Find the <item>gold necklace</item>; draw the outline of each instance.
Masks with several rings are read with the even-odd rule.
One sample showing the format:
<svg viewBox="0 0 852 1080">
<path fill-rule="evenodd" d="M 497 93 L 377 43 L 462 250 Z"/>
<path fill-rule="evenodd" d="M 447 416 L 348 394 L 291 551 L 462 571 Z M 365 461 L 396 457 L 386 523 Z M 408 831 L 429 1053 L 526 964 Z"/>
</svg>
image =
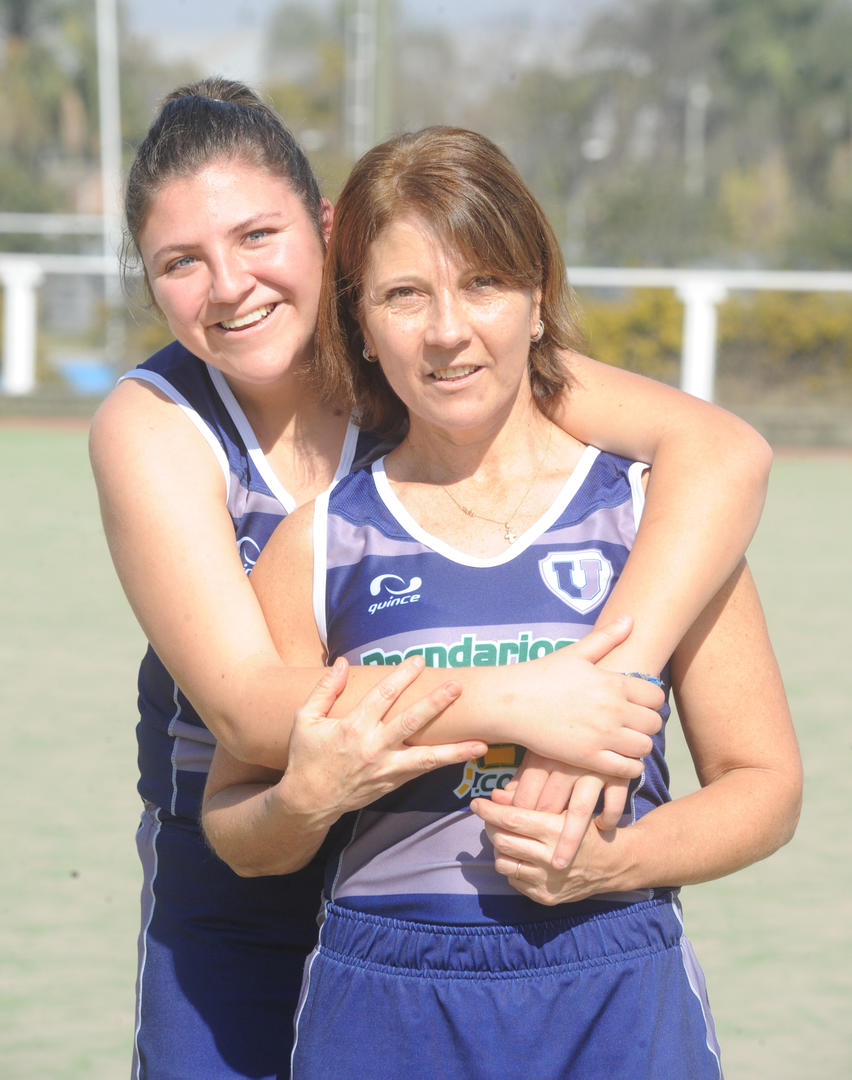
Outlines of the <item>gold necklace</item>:
<svg viewBox="0 0 852 1080">
<path fill-rule="evenodd" d="M 493 519 L 477 513 L 459 501 L 445 486 L 441 485 L 444 492 L 458 508 L 466 516 L 502 526 L 504 531 L 503 538 L 510 544 L 516 542 L 518 536 L 511 528 L 511 523 L 520 510 L 538 479 L 548 456 L 553 428 L 551 423 L 548 434 L 547 444 L 532 479 L 511 514 L 505 519 Z"/>
</svg>

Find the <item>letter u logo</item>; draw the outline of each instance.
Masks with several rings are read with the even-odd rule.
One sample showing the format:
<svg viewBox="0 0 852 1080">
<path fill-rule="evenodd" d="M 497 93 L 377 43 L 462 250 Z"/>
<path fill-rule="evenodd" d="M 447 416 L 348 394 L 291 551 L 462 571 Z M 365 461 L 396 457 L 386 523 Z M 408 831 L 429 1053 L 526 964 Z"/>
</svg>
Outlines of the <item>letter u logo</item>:
<svg viewBox="0 0 852 1080">
<path fill-rule="evenodd" d="M 605 600 L 613 575 L 612 565 L 598 549 L 585 549 L 578 551 L 549 554 L 539 562 L 539 569 L 543 580 L 548 589 L 563 602 L 581 614 L 591 611 Z"/>
</svg>

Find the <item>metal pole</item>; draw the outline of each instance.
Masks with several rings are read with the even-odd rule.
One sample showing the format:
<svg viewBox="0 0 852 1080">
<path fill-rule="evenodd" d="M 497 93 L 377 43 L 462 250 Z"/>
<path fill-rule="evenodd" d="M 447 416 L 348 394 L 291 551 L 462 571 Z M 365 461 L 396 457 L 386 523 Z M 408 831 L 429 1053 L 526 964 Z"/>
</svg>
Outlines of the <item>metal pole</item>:
<svg viewBox="0 0 852 1080">
<path fill-rule="evenodd" d="M 102 195 L 103 253 L 116 267 L 120 242 L 121 170 L 121 129 L 116 0 L 96 0 L 97 58 L 99 109 L 99 130 Z M 113 354 L 121 350 L 123 343 L 122 325 L 116 311 L 120 298 L 120 287 L 117 272 L 105 274 L 104 282 L 107 310 L 107 352 Z"/>
</svg>

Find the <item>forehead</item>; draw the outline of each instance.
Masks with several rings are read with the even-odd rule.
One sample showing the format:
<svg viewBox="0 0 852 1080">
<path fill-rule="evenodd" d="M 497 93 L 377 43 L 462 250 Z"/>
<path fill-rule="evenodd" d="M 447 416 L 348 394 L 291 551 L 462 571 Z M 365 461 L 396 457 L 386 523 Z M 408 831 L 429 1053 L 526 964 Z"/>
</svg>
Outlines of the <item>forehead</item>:
<svg viewBox="0 0 852 1080">
<path fill-rule="evenodd" d="M 213 160 L 190 172 L 176 174 L 166 179 L 155 192 L 152 200 L 152 204 L 175 199 L 202 199 L 210 201 L 236 201 L 242 199 L 271 197 L 277 199 L 296 196 L 287 177 L 275 173 L 263 166 L 241 158 L 222 158 Z"/>
<path fill-rule="evenodd" d="M 387 266 L 412 262 L 438 262 L 444 265 L 466 267 L 478 261 L 473 252 L 467 250 L 467 245 L 460 244 L 448 229 L 441 229 L 438 224 L 420 214 L 406 213 L 395 216 L 372 240 L 367 247 L 366 256 L 368 271 L 373 273 Z"/>
</svg>

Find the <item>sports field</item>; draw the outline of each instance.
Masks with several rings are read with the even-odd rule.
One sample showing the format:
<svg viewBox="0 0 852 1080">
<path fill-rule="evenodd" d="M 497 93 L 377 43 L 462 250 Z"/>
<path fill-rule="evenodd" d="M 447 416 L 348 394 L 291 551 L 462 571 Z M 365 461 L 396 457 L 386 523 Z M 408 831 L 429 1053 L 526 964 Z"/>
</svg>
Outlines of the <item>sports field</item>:
<svg viewBox="0 0 852 1080">
<path fill-rule="evenodd" d="M 143 643 L 109 564 L 88 469 L 85 430 L 0 423 L 0 558 L 2 565 L 0 644 L 0 750 L 3 863 L 0 932 L 0 1076 L 6 1080 L 115 1080 L 128 1076 L 138 882 L 133 839 L 138 813 L 135 791 L 135 668 Z M 771 859 L 724 881 L 687 889 L 683 895 L 688 929 L 707 973 L 728 1080 L 839 1080 L 852 1075 L 852 863 L 849 830 L 852 723 L 852 555 L 852 455 L 814 454 L 778 457 L 766 512 L 751 555 L 796 720 L 806 766 L 806 805 L 795 841 Z M 679 792 L 695 783 L 688 759 L 677 740 L 670 755 Z"/>
</svg>

